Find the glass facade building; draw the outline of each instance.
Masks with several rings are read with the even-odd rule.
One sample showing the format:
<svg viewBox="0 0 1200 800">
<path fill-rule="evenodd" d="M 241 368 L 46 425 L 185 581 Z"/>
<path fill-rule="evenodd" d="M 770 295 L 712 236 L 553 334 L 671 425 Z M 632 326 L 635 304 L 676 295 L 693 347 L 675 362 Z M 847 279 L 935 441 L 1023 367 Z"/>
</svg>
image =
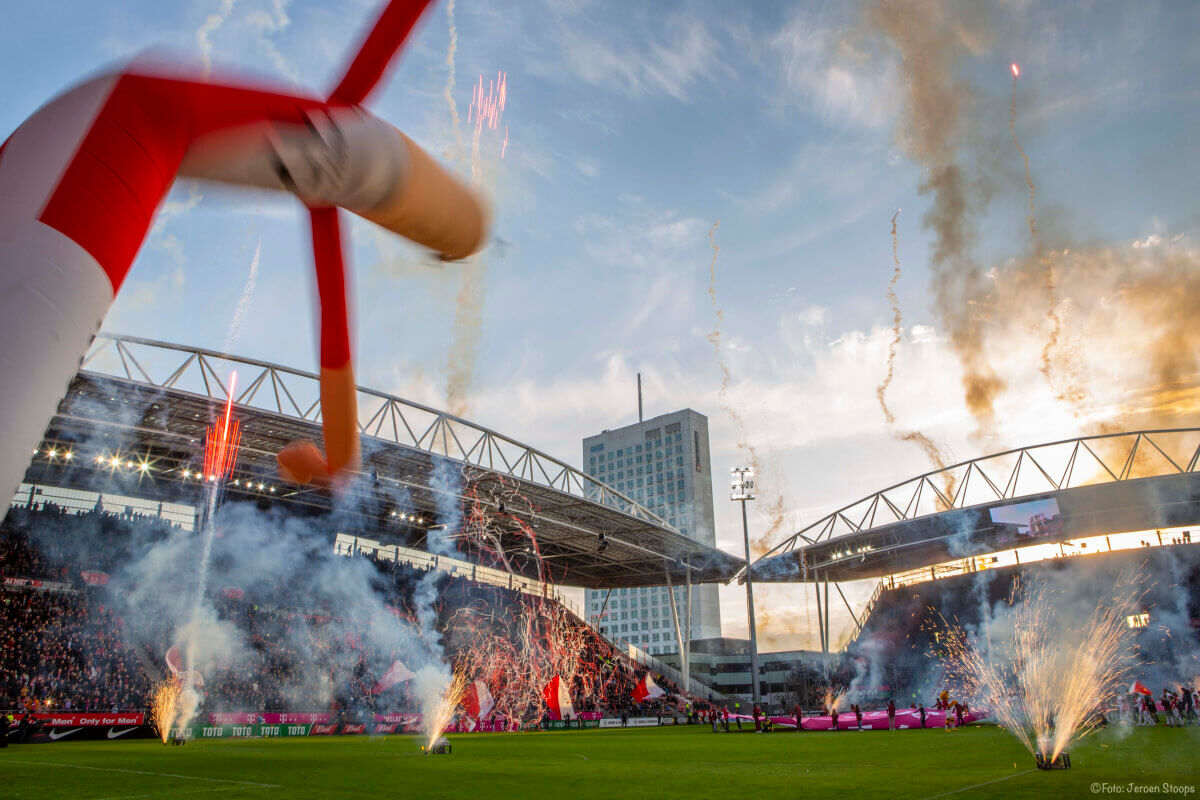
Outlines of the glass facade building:
<svg viewBox="0 0 1200 800">
<path fill-rule="evenodd" d="M 583 440 L 582 464 L 584 472 L 639 502 L 687 536 L 715 547 L 712 475 L 706 417 L 688 408 L 615 430 L 607 430 Z M 586 614 L 594 622 L 605 609 L 598 625 L 614 640 L 627 641 L 652 654 L 678 652 L 666 585 L 613 590 L 605 608 L 606 589 L 586 591 Z M 718 589 L 716 585 L 693 586 L 692 601 L 691 639 L 715 638 L 721 635 Z M 686 601 L 684 588 L 676 586 L 674 592 L 681 626 L 685 623 Z"/>
</svg>

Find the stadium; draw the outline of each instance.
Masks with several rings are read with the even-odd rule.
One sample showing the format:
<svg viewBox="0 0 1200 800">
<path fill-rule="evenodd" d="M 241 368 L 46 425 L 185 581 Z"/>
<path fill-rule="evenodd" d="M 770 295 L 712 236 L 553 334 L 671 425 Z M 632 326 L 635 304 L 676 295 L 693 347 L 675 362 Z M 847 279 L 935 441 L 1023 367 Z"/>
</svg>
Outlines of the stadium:
<svg viewBox="0 0 1200 800">
<path fill-rule="evenodd" d="M 70 2 L 64 14 L 15 8 L 0 55 L 10 76 L 0 163 L 0 482 L 11 494 L 0 524 L 0 797 L 111 800 L 176 797 L 565 797 L 890 796 L 901 798 L 1195 794 L 1200 726 L 1200 327 L 1200 259 L 1186 206 L 1194 87 L 1173 77 L 1196 39 L 1179 9 L 1126 19 L 1108 9 L 869 0 L 849 6 L 548 4 L 544 7 L 381 0 L 337 73 L 327 69 L 362 7 L 302 0 L 211 0 L 131 9 Z M 1079 184 L 1073 199 L 1050 186 L 1040 226 L 1033 163 Z M 1044 441 L 951 464 L 954 446 L 1033 440 Z M 911 288 L 909 218 L 900 208 L 920 205 L 919 288 Z M 935 466 L 826 514 L 842 496 Z M 133 50 L 155 40 L 195 43 L 187 54 Z M 578 461 L 525 442 L 563 442 L 582 442 Z M 308 318 L 295 263 L 312 267 Z M 812 648 L 759 652 L 768 635 Z M 714 504 L 727 466 L 732 507 Z M 243 274 L 229 249 L 253 253 Z"/>
<path fill-rule="evenodd" d="M 928 697 L 943 675 L 926 658 L 936 645 L 928 626 L 935 615 L 980 629 L 1021 579 L 1051 576 L 1088 604 L 1095 604 L 1123 573 L 1146 573 L 1159 582 L 1140 595 L 1127 623 L 1138 631 L 1139 667 L 1146 682 L 1159 686 L 1195 672 L 1193 638 L 1200 612 L 1200 550 L 1196 550 L 1192 532 L 1200 520 L 1200 483 L 1196 470 L 1200 449 L 1200 429 L 1174 429 L 1097 435 L 1015 449 L 950 466 L 895 484 L 832 512 L 781 542 L 749 568 L 753 581 L 798 583 L 814 594 L 821 647 L 841 657 L 839 687 L 861 684 L 861 693 L 875 702 L 889 694 L 918 699 Z M 839 583 L 859 581 L 874 585 L 863 608 L 852 608 Z M 838 644 L 832 642 L 830 611 L 840 604 L 853 624 Z"/>
<path fill-rule="evenodd" d="M 435 586 L 436 621 L 447 658 L 487 676 L 489 713 L 454 712 L 444 728 L 456 746 L 501 758 L 526 746 L 479 740 L 484 732 L 536 730 L 583 738 L 530 745 L 548 759 L 564 747 L 586 746 L 588 760 L 646 758 L 658 746 L 694 748 L 731 721 L 751 732 L 757 720 L 737 712 L 731 698 L 624 642 L 611 641 L 558 595 L 560 585 L 607 588 L 650 583 L 679 586 L 683 609 L 692 582 L 745 580 L 744 562 L 682 536 L 639 504 L 540 452 L 464 420 L 362 388 L 360 405 L 377 410 L 364 425 L 364 467 L 347 496 L 281 482 L 271 469 L 276 452 L 296 436 L 317 436 L 316 376 L 205 350 L 118 336 L 102 336 L 88 353 L 32 461 L 3 526 L 4 628 L 35 633 L 6 651 L 4 706 L 43 709 L 27 715 L 41 724 L 9 731 L 12 741 L 53 743 L 84 766 L 173 740 L 208 747 L 280 737 L 281 758 L 311 759 L 318 745 L 344 759 L 373 758 L 354 743 L 422 735 L 423 703 L 408 680 L 385 686 L 396 668 L 421 656 L 363 626 L 381 607 L 354 608 L 319 588 L 325 571 L 340 581 L 363 580 L 386 599 L 381 608 L 419 628 L 420 587 Z M 1016 450 L 920 476 L 840 509 L 789 538 L 749 568 L 754 582 L 790 582 L 816 590 L 824 652 L 768 688 L 763 716 L 781 731 L 796 730 L 793 708 L 801 707 L 806 730 L 828 729 L 832 708 L 837 729 L 887 727 L 881 708 L 891 699 L 930 705 L 927 728 L 942 727 L 931 700 L 952 681 L 929 655 L 940 643 L 928 624 L 931 611 L 980 629 L 1014 584 L 1045 572 L 1095 598 L 1124 571 L 1137 568 L 1159 577 L 1159 590 L 1142 595 L 1137 619 L 1140 677 L 1154 687 L 1195 666 L 1189 636 L 1200 597 L 1200 562 L 1192 553 L 1191 527 L 1200 516 L 1195 467 L 1200 429 L 1097 436 Z M 216 660 L 204 669 L 205 707 L 195 725 L 163 731 L 155 723 L 152 695 L 171 675 L 171 630 L 147 621 L 128 605 L 148 556 L 180 534 L 191 541 L 206 519 L 203 441 L 228 401 L 242 432 L 235 465 L 223 481 L 220 514 L 232 528 L 213 547 L 215 611 L 252 644 L 232 662 Z M 272 558 L 249 570 L 230 566 L 263 543 L 235 532 L 247 514 L 255 525 L 300 526 L 288 546 L 313 549 L 298 563 L 304 582 L 270 576 Z M 752 770 L 763 758 L 797 758 L 737 744 L 720 747 L 721 770 Z M 829 643 L 829 583 L 857 624 L 839 648 Z M 234 770 L 222 778 L 222 794 L 286 785 L 285 768 L 268 781 Z M 862 579 L 878 581 L 870 602 L 856 613 L 837 584 Z M 565 674 L 570 711 L 556 706 L 543 684 Z M 516 678 L 511 667 L 525 658 L 551 665 L 533 678 Z M 837 762 L 825 743 L 803 749 L 812 764 Z M 454 552 L 432 552 L 430 534 L 448 528 Z M 648 674 L 664 693 L 638 700 Z M 230 398 L 220 376 L 235 375 L 242 388 Z M 620 723 L 652 726 L 643 732 L 600 728 Z M 996 729 L 985 725 L 962 732 L 989 738 Z M 901 728 L 918 725 L 901 703 Z M 865 725 L 849 709 L 866 704 Z M 1095 456 L 1095 468 L 1084 468 L 1081 452 Z M 150 778 L 175 787 L 189 779 Z M 647 752 L 645 735 L 663 737 Z M 1174 587 L 1188 588 L 1181 607 Z"/>
</svg>

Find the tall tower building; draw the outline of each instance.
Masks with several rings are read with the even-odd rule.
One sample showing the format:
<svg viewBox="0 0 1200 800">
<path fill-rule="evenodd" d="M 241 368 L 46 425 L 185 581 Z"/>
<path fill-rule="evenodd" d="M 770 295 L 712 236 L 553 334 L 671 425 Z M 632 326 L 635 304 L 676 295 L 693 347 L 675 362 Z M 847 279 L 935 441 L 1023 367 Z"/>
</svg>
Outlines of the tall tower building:
<svg viewBox="0 0 1200 800">
<path fill-rule="evenodd" d="M 639 502 L 686 535 L 706 545 L 715 546 L 713 492 L 707 417 L 687 408 L 615 430 L 607 430 L 583 440 L 582 467 L 591 476 Z M 598 624 L 612 640 L 627 641 L 652 654 L 678 652 L 666 586 L 614 589 L 605 608 L 606 590 L 587 590 L 586 605 L 589 620 L 595 620 L 605 610 Z M 692 587 L 691 639 L 717 638 L 721 632 L 718 586 L 711 584 Z M 686 604 L 683 587 L 675 587 L 680 626 L 685 623 Z"/>
</svg>

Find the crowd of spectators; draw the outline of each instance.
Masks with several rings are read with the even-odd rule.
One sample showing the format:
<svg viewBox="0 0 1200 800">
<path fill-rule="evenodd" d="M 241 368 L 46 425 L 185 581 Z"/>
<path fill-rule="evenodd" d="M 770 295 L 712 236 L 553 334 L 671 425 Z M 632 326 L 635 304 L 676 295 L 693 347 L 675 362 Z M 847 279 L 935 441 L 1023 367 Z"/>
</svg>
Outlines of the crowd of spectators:
<svg viewBox="0 0 1200 800">
<path fill-rule="evenodd" d="M 129 554 L 131 534 L 143 540 L 169 535 L 174 525 L 155 517 L 103 512 L 99 505 L 91 512 L 68 511 L 50 503 L 13 507 L 0 529 L 0 578 L 12 579 L 0 587 L 0 708 L 35 710 L 130 710 L 147 708 L 154 683 L 169 675 L 164 659 L 169 642 L 148 644 L 124 635 L 125 621 L 112 607 L 108 588 L 82 579 L 88 571 L 117 569 Z M 312 697 L 332 698 L 334 708 L 364 711 L 415 711 L 419 704 L 404 685 L 379 697 L 372 688 L 392 655 L 368 651 L 361 628 L 370 621 L 340 619 L 334 609 L 303 609 L 303 588 L 277 592 L 284 584 L 304 585 L 285 576 L 279 586 L 263 587 L 274 603 L 238 593 L 214 597 L 219 618 L 236 626 L 246 646 L 235 657 L 209 668 L 203 677 L 209 710 L 314 710 Z M 564 612 L 562 618 L 578 628 L 582 665 L 571 689 L 576 711 L 598 711 L 615 716 L 636 708 L 633 691 L 644 673 L 592 629 Z M 530 601 L 518 591 L 444 574 L 436 579 L 436 627 L 448 633 L 456 612 L 469 605 L 487 608 L 493 624 L 504 625 L 520 603 Z M 385 597 L 389 613 L 416 621 L 414 589 L 428 574 L 426 570 L 364 555 L 352 556 L 371 559 L 378 575 L 371 589 Z M 663 714 L 686 709 L 693 701 L 660 675 L 654 676 L 666 695 L 642 704 L 636 713 Z M 53 588 L 23 586 L 20 578 L 55 582 Z M 455 642 L 447 635 L 451 658 Z"/>
<path fill-rule="evenodd" d="M 28 590 L 0 592 L 0 708 L 46 709 L 87 711 L 142 707 L 148 694 L 149 682 L 134 653 L 123 643 L 121 618 L 104 606 L 92 606 L 83 593 L 51 592 Z"/>
</svg>

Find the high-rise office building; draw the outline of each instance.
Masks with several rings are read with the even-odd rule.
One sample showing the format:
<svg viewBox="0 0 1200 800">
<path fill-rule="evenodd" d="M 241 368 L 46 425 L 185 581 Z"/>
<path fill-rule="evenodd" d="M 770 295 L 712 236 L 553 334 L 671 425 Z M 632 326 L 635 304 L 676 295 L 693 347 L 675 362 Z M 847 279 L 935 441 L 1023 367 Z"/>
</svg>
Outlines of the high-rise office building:
<svg viewBox="0 0 1200 800">
<path fill-rule="evenodd" d="M 687 408 L 584 439 L 582 465 L 586 473 L 640 503 L 686 535 L 704 544 L 715 546 L 713 492 L 707 417 Z M 652 654 L 678 652 L 666 586 L 613 589 L 605 609 L 606 590 L 588 590 L 585 598 L 588 618 L 595 621 L 604 608 L 599 625 L 612 640 L 627 641 Z M 721 636 L 718 586 L 712 584 L 692 587 L 691 639 L 707 639 Z M 675 587 L 680 626 L 685 624 L 686 605 L 684 587 Z"/>
</svg>

